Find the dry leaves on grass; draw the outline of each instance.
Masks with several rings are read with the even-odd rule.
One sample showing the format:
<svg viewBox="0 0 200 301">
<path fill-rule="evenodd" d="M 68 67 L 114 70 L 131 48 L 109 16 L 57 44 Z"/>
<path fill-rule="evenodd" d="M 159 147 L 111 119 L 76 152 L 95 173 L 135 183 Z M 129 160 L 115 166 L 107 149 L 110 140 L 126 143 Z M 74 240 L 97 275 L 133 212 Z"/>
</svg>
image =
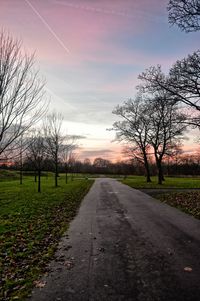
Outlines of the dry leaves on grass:
<svg viewBox="0 0 200 301">
<path fill-rule="evenodd" d="M 200 191 L 191 191 L 189 192 L 173 193 L 161 195 L 158 198 L 162 201 L 172 206 L 180 209 L 185 212 L 190 214 L 200 219 Z"/>
<path fill-rule="evenodd" d="M 43 281 L 38 280 L 34 281 L 34 283 L 35 287 L 40 288 L 44 288 L 46 284 L 46 281 Z"/>
</svg>

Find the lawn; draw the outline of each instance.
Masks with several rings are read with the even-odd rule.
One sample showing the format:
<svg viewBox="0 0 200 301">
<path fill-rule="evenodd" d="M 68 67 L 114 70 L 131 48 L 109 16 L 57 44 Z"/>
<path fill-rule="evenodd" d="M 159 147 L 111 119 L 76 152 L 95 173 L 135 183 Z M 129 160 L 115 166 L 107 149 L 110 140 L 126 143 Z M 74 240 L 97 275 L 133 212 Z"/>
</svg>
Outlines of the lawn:
<svg viewBox="0 0 200 301">
<path fill-rule="evenodd" d="M 0 172 L 0 182 L 5 181 L 13 180 L 17 180 L 19 177 L 19 173 L 15 171 L 7 170 L 1 169 Z"/>
<path fill-rule="evenodd" d="M 126 179 L 122 180 L 122 183 L 129 185 L 129 186 L 137 189 L 150 188 L 157 188 L 161 189 L 168 188 L 200 188 L 200 178 L 188 178 L 180 177 L 182 178 L 170 177 L 165 177 L 165 180 L 162 185 L 160 185 L 156 182 L 158 182 L 157 177 L 151 177 L 152 181 L 151 183 L 147 183 L 145 177 L 141 176 L 128 176 Z"/>
<path fill-rule="evenodd" d="M 54 178 L 51 176 L 42 178 L 42 193 L 37 193 L 37 183 L 34 183 L 33 177 L 24 177 L 24 185 L 20 185 L 18 181 L 14 180 L 4 181 L 0 182 L 0 300 L 24 300 L 30 292 L 34 284 L 34 282 L 45 269 L 47 262 L 52 258 L 61 235 L 67 230 L 69 223 L 75 215 L 83 197 L 87 193 L 93 182 L 88 180 L 74 180 L 65 185 L 65 176 L 59 177 L 59 187 L 54 188 Z"/>
</svg>

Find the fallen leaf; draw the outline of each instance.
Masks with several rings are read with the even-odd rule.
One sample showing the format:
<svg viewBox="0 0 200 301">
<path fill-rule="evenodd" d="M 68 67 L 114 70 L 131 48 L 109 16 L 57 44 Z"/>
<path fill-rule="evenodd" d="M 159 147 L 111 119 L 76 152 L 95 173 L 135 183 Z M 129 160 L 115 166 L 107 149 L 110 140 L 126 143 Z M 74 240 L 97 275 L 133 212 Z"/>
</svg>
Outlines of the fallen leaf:
<svg viewBox="0 0 200 301">
<path fill-rule="evenodd" d="M 38 281 L 40 280 L 36 281 L 38 280 L 34 281 L 34 283 L 35 287 L 40 288 L 41 288 L 45 287 L 46 283 L 45 281 Z"/>
<path fill-rule="evenodd" d="M 167 251 L 169 255 L 173 255 L 173 250 L 169 248 L 168 249 Z"/>
<path fill-rule="evenodd" d="M 73 262 L 69 260 L 68 260 L 64 262 L 64 267 L 65 265 L 67 269 L 71 269 L 73 266 Z"/>
<path fill-rule="evenodd" d="M 101 247 L 97 249 L 101 252 L 105 252 L 105 249 L 102 247 Z"/>
<path fill-rule="evenodd" d="M 184 271 L 188 272 L 192 272 L 192 268 L 190 267 L 186 267 L 185 266 Z"/>
</svg>

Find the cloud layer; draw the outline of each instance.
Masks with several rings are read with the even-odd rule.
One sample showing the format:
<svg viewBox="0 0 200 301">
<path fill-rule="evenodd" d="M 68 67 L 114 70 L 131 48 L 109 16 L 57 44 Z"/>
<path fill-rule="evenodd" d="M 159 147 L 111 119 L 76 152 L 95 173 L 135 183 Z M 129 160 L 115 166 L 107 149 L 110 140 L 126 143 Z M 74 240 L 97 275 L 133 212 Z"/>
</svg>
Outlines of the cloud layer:
<svg viewBox="0 0 200 301">
<path fill-rule="evenodd" d="M 115 119 L 112 113 L 113 108 L 127 99 L 134 96 L 134 87 L 138 82 L 137 77 L 140 72 L 152 65 L 162 64 L 166 71 L 176 59 L 181 58 L 198 48 L 199 33 L 187 35 L 168 25 L 166 7 L 168 1 L 152 0 L 103 0 L 99 1 L 85 0 L 48 0 L 44 1 L 36 0 L 1 0 L 0 9 L 1 25 L 11 31 L 14 36 L 22 39 L 26 49 L 31 52 L 36 50 L 36 56 L 42 73 L 47 79 L 47 91 L 51 97 L 52 108 L 62 112 L 68 126 L 73 126 L 69 131 L 82 136 L 83 130 L 88 133 L 88 145 L 93 148 L 94 155 L 98 153 L 95 147 L 99 148 L 101 153 L 108 147 L 114 151 L 116 150 L 110 141 L 115 138 L 113 132 L 106 133 L 106 128 L 111 126 Z M 92 150 L 87 149 L 87 142 L 85 142 L 83 153 L 86 157 Z M 99 138 L 98 143 L 94 138 Z M 93 128 L 97 129 L 94 134 Z"/>
</svg>

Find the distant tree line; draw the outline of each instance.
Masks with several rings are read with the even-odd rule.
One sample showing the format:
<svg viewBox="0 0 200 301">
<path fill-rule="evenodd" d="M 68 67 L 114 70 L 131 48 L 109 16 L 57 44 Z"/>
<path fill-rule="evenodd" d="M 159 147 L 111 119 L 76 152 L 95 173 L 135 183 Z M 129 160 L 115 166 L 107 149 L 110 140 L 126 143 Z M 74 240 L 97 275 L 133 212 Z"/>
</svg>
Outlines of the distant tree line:
<svg viewBox="0 0 200 301">
<path fill-rule="evenodd" d="M 123 176 L 125 177 L 129 175 L 145 175 L 146 171 L 143 163 L 140 159 L 140 157 L 133 156 L 125 160 L 122 160 L 114 163 L 109 160 L 102 158 L 95 158 L 92 163 L 88 157 L 83 161 L 77 160 L 72 151 L 71 157 L 67 163 L 67 176 L 73 179 L 74 175 L 82 177 L 83 176 L 88 177 L 93 174 L 102 175 L 110 175 Z M 199 176 L 200 174 L 200 153 L 198 152 L 191 154 L 186 154 L 183 152 L 179 151 L 174 153 L 163 161 L 163 171 L 165 175 L 170 176 L 184 176 L 188 175 Z M 38 174 L 37 167 L 33 161 L 28 156 L 23 159 L 23 171 L 26 175 L 30 175 L 35 176 L 35 180 L 38 181 Z M 48 172 L 55 172 L 54 162 L 51 158 L 47 158 L 43 159 L 40 177 L 48 174 Z M 157 167 L 152 155 L 150 155 L 149 159 L 149 169 L 152 176 L 155 176 L 157 173 Z M 20 160 L 16 160 L 18 161 L 13 161 L 12 165 L 2 164 L 1 167 L 3 169 L 11 169 L 20 170 L 21 165 Z M 57 176 L 58 178 L 60 173 L 66 173 L 66 161 L 59 160 L 57 171 L 58 172 Z"/>
</svg>

